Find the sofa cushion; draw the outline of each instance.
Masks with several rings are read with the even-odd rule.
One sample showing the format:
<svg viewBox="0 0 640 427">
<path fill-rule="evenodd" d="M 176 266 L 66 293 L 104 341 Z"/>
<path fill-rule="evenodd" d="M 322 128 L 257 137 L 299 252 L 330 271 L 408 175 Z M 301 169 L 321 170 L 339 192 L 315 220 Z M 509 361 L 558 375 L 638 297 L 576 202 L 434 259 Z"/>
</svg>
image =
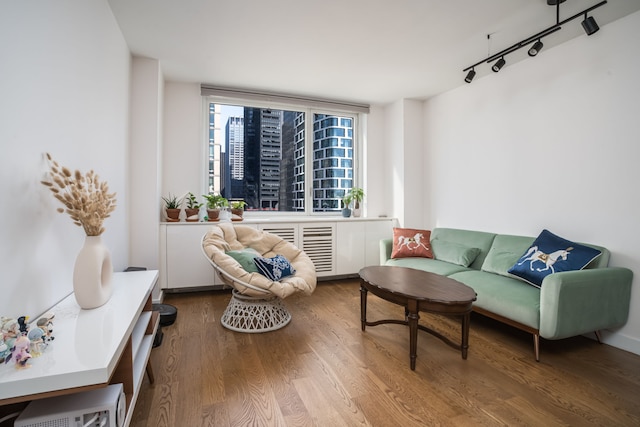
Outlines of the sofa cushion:
<svg viewBox="0 0 640 427">
<path fill-rule="evenodd" d="M 591 261 L 601 255 L 601 251 L 591 247 L 572 242 L 556 235 L 545 229 L 540 234 L 533 243 L 519 259 L 508 272 L 535 286 L 540 287 L 544 278 L 548 275 L 556 272 L 580 270 L 587 266 Z"/>
<path fill-rule="evenodd" d="M 474 248 L 453 242 L 449 242 L 444 240 L 436 239 L 432 241 L 432 248 L 435 259 L 448 262 L 467 267 L 476 259 L 480 252 L 480 248 Z"/>
<path fill-rule="evenodd" d="M 515 278 L 511 278 L 481 271 L 470 270 L 453 274 L 449 277 L 473 288 L 477 295 L 477 299 L 473 305 L 535 329 L 539 329 L 540 321 L 540 289 L 532 286 Z"/>
<path fill-rule="evenodd" d="M 431 232 L 427 230 L 393 227 L 393 245 L 391 257 L 395 259 L 399 258 L 412 257 L 433 258 L 433 255 L 430 244 L 430 238 Z"/>
<path fill-rule="evenodd" d="M 513 277 L 507 272 L 520 258 L 524 252 L 534 241 L 534 237 L 527 236 L 505 235 L 497 235 L 494 240 L 492 245 L 482 265 L 481 270 L 489 273 L 493 273 L 509 277 Z"/>
<path fill-rule="evenodd" d="M 446 276 L 458 272 L 470 270 L 469 268 L 443 261 L 433 259 L 412 257 L 414 258 L 410 258 L 390 259 L 386 261 L 384 265 L 412 268 L 426 271 Z"/>
</svg>

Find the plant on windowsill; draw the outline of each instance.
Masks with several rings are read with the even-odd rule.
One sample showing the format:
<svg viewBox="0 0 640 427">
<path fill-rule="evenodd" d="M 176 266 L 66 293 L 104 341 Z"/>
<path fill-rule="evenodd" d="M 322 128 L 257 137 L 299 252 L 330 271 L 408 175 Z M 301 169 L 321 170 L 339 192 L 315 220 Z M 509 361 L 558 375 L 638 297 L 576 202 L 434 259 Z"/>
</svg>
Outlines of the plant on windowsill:
<svg viewBox="0 0 640 427">
<path fill-rule="evenodd" d="M 243 220 L 244 207 L 246 206 L 246 202 L 242 200 L 237 200 L 239 201 L 230 201 L 231 207 L 232 220 L 239 221 Z M 234 217 L 234 216 L 234 215 L 238 217 Z"/>
<path fill-rule="evenodd" d="M 186 219 L 187 222 L 197 222 L 199 219 L 199 213 L 200 209 L 203 205 L 203 203 L 198 203 L 196 197 L 193 193 L 189 192 L 186 199 L 187 205 L 185 209 Z"/>
<path fill-rule="evenodd" d="M 365 195 L 363 189 L 358 187 L 352 187 L 348 194 L 353 202 L 354 203 L 353 212 L 353 217 L 360 217 L 361 213 L 361 207 L 360 205 L 363 200 Z"/>
<path fill-rule="evenodd" d="M 350 206 L 352 201 L 352 197 L 350 193 L 346 193 L 343 198 L 342 201 L 343 207 L 342 212 L 342 216 L 348 219 L 351 215 L 351 211 Z"/>
<path fill-rule="evenodd" d="M 165 209 L 167 217 L 167 222 L 176 222 L 180 221 L 179 217 L 181 209 L 180 207 L 183 199 L 179 199 L 175 196 L 172 196 L 170 192 L 168 197 L 161 197 L 165 204 Z"/>
<path fill-rule="evenodd" d="M 218 221 L 219 219 L 220 209 L 223 207 L 227 207 L 229 204 L 227 199 L 220 195 L 212 194 L 203 195 L 207 203 L 207 207 L 208 221 Z"/>
</svg>

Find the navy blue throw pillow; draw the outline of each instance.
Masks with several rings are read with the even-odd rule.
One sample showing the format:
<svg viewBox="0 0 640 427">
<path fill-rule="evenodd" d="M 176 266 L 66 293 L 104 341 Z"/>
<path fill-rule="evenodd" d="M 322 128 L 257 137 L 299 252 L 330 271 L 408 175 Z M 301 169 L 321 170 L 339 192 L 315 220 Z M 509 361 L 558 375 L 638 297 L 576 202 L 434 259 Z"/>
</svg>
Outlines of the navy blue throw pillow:
<svg viewBox="0 0 640 427">
<path fill-rule="evenodd" d="M 283 255 L 277 255 L 273 258 L 255 257 L 254 262 L 259 272 L 273 281 L 279 281 L 284 278 L 295 274 L 295 270 L 288 260 Z"/>
<path fill-rule="evenodd" d="M 601 254 L 599 250 L 567 240 L 544 229 L 520 259 L 507 272 L 516 276 L 537 287 L 541 287 L 543 279 L 550 274 L 564 271 L 581 270 Z"/>
</svg>

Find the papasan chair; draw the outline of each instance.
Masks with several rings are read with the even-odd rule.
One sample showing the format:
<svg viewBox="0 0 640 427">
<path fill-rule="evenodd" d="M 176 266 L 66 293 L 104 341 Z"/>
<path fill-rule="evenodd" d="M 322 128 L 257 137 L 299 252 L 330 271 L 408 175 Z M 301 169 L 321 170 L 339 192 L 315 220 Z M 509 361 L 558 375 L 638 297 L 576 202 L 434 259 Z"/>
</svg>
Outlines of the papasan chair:
<svg viewBox="0 0 640 427">
<path fill-rule="evenodd" d="M 232 297 L 221 318 L 222 325 L 228 329 L 239 332 L 254 333 L 273 331 L 286 326 L 292 317 L 281 300 L 299 291 L 309 296 L 315 289 L 317 280 L 315 266 L 305 252 L 276 235 L 247 226 L 224 223 L 214 225 L 202 238 L 202 251 L 225 283 L 232 288 Z M 260 272 L 254 261 L 255 256 L 259 258 L 260 269 L 275 267 L 274 271 L 266 272 L 273 277 L 271 279 Z M 279 279 L 280 269 L 284 270 L 282 277 L 288 273 L 286 260 L 295 273 Z M 286 258 L 283 267 L 282 257 Z"/>
</svg>

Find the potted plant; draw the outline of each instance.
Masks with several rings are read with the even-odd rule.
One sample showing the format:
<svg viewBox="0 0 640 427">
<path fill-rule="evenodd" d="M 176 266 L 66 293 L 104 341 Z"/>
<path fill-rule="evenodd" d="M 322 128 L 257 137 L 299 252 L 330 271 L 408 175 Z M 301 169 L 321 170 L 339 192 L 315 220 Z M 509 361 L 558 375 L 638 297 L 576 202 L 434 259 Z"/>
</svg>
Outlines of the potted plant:
<svg viewBox="0 0 640 427">
<path fill-rule="evenodd" d="M 353 217 L 360 217 L 361 213 L 361 207 L 360 205 L 365 195 L 363 189 L 358 187 L 354 187 L 349 190 L 349 195 L 354 204 L 353 211 Z"/>
<path fill-rule="evenodd" d="M 165 209 L 167 217 L 167 222 L 178 222 L 181 209 L 180 207 L 182 200 L 179 200 L 176 196 L 172 196 L 170 192 L 168 197 L 161 197 L 165 204 Z"/>
<path fill-rule="evenodd" d="M 203 195 L 207 203 L 207 207 L 208 221 L 219 221 L 220 208 L 228 206 L 228 202 L 227 199 L 220 195 L 212 194 Z"/>
<path fill-rule="evenodd" d="M 343 207 L 342 212 L 342 216 L 346 218 L 350 217 L 351 216 L 351 212 L 350 205 L 352 201 L 352 197 L 350 193 L 345 193 L 345 194 L 342 200 Z"/>
<path fill-rule="evenodd" d="M 246 202 L 242 200 L 237 200 L 239 201 L 232 201 L 230 202 L 231 208 L 231 213 L 232 215 L 236 215 L 240 218 L 235 220 L 242 220 L 244 209 L 245 205 L 246 207 Z M 232 220 L 234 219 L 232 216 Z"/>
<path fill-rule="evenodd" d="M 199 211 L 203 204 L 204 203 L 198 203 L 196 197 L 193 193 L 189 192 L 186 199 L 187 205 L 185 209 L 186 221 L 191 222 L 197 222 L 199 219 Z"/>
</svg>

